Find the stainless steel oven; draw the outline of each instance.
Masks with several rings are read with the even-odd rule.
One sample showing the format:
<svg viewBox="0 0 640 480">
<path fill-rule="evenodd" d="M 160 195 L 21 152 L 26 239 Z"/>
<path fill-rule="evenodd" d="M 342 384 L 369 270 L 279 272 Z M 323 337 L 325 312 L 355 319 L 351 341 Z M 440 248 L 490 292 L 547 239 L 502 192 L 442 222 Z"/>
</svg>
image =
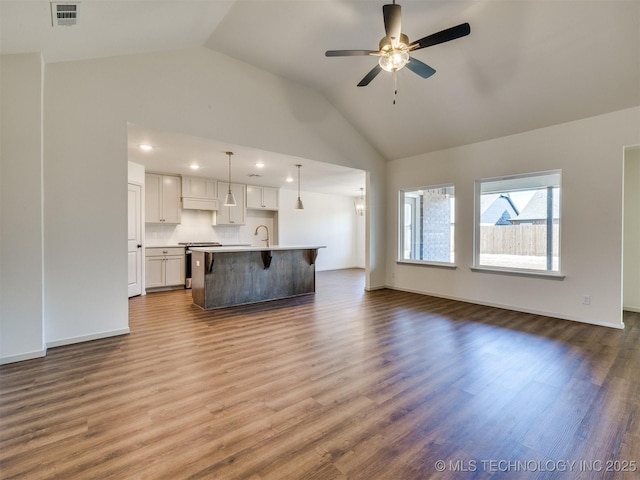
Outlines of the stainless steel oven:
<svg viewBox="0 0 640 480">
<path fill-rule="evenodd" d="M 194 242 L 192 243 L 179 243 L 179 245 L 183 245 L 185 248 L 185 288 L 190 289 L 192 285 L 192 253 L 190 250 L 191 247 L 218 247 L 223 245 L 217 242 Z"/>
</svg>

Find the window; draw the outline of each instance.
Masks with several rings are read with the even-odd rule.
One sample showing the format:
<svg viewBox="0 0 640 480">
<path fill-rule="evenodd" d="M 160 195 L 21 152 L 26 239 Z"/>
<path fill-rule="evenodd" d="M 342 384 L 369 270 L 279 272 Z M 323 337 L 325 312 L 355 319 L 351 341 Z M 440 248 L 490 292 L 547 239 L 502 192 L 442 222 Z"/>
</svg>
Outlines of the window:
<svg viewBox="0 0 640 480">
<path fill-rule="evenodd" d="M 480 180 L 476 181 L 475 266 L 520 271 L 539 271 L 551 273 L 559 272 L 560 256 L 559 242 L 560 234 L 560 195 L 561 171 L 551 171 L 522 175 Z"/>
<path fill-rule="evenodd" d="M 454 257 L 455 198 L 453 185 L 444 185 L 400 191 L 400 203 L 399 260 L 414 263 L 454 264 Z"/>
</svg>

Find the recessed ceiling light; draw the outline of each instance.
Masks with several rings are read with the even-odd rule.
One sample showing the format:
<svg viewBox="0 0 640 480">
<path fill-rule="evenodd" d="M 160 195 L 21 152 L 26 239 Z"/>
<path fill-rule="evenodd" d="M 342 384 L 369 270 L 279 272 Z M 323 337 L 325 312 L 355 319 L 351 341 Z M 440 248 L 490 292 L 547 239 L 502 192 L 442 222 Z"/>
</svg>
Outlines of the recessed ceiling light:
<svg viewBox="0 0 640 480">
<path fill-rule="evenodd" d="M 155 148 L 151 145 L 145 144 L 140 144 L 139 147 L 142 150 L 146 151 L 150 151 L 154 149 Z"/>
<path fill-rule="evenodd" d="M 192 164 L 191 163 L 190 168 L 194 170 L 198 170 L 200 167 L 200 166 L 196 164 Z"/>
<path fill-rule="evenodd" d="M 293 182 L 293 178 L 290 176 L 289 175 L 286 179 L 286 181 L 290 183 Z"/>
<path fill-rule="evenodd" d="M 259 161 L 254 165 L 258 168 L 262 168 L 264 167 L 264 163 L 261 161 Z"/>
</svg>

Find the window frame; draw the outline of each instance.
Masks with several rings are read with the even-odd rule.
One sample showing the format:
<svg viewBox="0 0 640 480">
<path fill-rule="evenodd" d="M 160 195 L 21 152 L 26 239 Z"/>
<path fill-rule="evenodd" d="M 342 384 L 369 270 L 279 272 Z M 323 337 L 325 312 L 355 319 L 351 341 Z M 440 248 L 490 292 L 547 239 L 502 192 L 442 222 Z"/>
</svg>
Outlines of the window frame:
<svg viewBox="0 0 640 480">
<path fill-rule="evenodd" d="M 400 264 L 408 264 L 449 268 L 457 268 L 455 261 L 457 256 L 456 253 L 456 244 L 455 237 L 457 229 L 455 227 L 457 223 L 457 208 L 455 205 L 455 183 L 444 183 L 435 185 L 412 187 L 403 188 L 398 191 L 398 245 L 396 262 Z M 443 262 L 430 260 L 408 259 L 404 259 L 405 227 L 405 218 L 404 214 L 405 204 L 405 197 L 406 193 L 412 193 L 421 190 L 434 190 L 444 188 L 453 188 L 454 208 L 453 223 L 454 229 L 452 243 L 453 241 L 453 261 Z M 414 205 L 414 210 L 412 216 L 417 216 Z M 415 232 L 411 235 L 415 236 Z"/>
<path fill-rule="evenodd" d="M 564 275 L 562 272 L 562 243 L 561 239 L 562 223 L 562 169 L 551 170 L 478 179 L 474 183 L 474 205 L 473 246 L 473 264 L 471 268 L 472 271 L 496 273 L 526 276 L 541 277 L 555 279 L 564 279 Z M 501 181 L 519 180 L 523 180 L 531 178 L 548 176 L 559 175 L 558 188 L 558 222 L 557 226 L 558 234 L 558 269 L 554 270 L 497 266 L 480 264 L 480 249 L 481 235 L 480 231 L 482 214 L 481 209 L 482 184 Z M 504 190 L 504 192 L 515 191 L 519 190 L 516 186 L 511 190 Z M 540 184 L 540 189 L 544 186 Z M 527 190 L 523 188 L 521 191 Z"/>
</svg>

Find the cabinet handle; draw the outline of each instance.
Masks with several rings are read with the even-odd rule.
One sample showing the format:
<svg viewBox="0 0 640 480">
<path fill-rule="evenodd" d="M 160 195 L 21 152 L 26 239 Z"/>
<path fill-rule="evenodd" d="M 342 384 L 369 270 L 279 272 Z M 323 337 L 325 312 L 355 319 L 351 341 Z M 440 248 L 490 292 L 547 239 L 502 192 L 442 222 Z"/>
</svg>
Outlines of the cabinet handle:
<svg viewBox="0 0 640 480">
<path fill-rule="evenodd" d="M 163 254 L 167 254 L 169 252 L 167 250 L 163 250 Z"/>
</svg>

